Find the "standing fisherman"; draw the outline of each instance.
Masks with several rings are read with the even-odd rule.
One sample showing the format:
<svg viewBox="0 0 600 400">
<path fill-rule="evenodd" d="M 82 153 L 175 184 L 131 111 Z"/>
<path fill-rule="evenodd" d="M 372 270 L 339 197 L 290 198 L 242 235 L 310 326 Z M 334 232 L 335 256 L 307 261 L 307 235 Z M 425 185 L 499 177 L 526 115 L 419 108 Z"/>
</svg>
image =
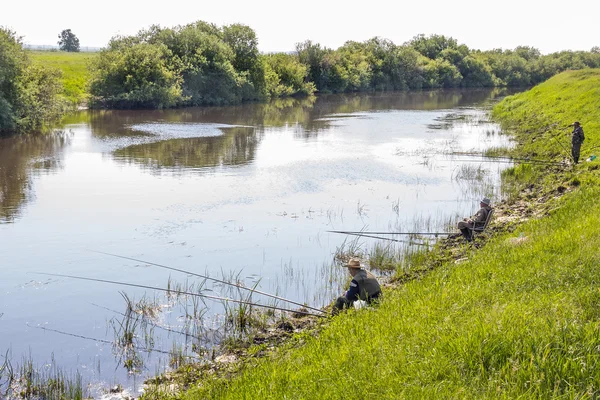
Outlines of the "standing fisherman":
<svg viewBox="0 0 600 400">
<path fill-rule="evenodd" d="M 572 125 L 574 128 L 572 132 L 572 157 L 575 164 L 577 164 L 580 156 L 580 149 L 582 144 L 585 139 L 583 129 L 579 122 L 575 121 Z"/>
<path fill-rule="evenodd" d="M 344 296 L 338 298 L 333 309 L 333 315 L 344 309 L 349 307 L 359 300 L 365 301 L 369 304 L 381 296 L 381 288 L 375 276 L 369 272 L 365 271 L 361 265 L 360 260 L 356 258 L 352 258 L 344 267 L 348 268 L 349 273 L 353 278 L 350 284 L 350 288 L 346 292 Z"/>
</svg>

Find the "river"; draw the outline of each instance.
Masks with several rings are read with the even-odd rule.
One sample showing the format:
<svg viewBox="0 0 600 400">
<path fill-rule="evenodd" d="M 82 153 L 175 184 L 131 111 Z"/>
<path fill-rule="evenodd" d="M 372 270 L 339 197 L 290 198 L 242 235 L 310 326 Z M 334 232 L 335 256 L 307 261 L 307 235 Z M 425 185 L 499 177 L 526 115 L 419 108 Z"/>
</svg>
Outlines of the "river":
<svg viewBox="0 0 600 400">
<path fill-rule="evenodd" d="M 496 89 L 323 96 L 309 99 L 285 99 L 266 104 L 154 111 L 84 111 L 69 117 L 61 131 L 50 135 L 0 138 L 0 353 L 18 365 L 24 358 L 48 369 L 54 363 L 69 373 L 78 370 L 85 382 L 93 382 L 92 392 L 119 383 L 135 394 L 144 378 L 163 370 L 169 359 L 155 352 L 125 366 L 125 356 L 108 343 L 123 335 L 126 298 L 147 304 L 155 324 L 177 330 L 189 329 L 190 314 L 199 321 L 206 339 L 216 337 L 229 304 L 207 300 L 203 304 L 181 303 L 153 290 L 43 275 L 37 273 L 65 274 L 165 288 L 179 285 L 215 295 L 246 297 L 188 275 L 94 252 L 108 252 L 233 281 L 319 308 L 331 302 L 347 282 L 346 271 L 335 265 L 334 256 L 353 247 L 373 255 L 376 240 L 364 238 L 356 241 L 327 230 L 448 231 L 458 218 L 473 214 L 482 195 L 500 201 L 500 172 L 510 164 L 477 161 L 484 150 L 511 144 L 490 119 L 485 108 L 504 94 Z M 167 351 L 184 343 L 184 353 L 190 338 L 155 327 L 152 344 L 147 337 L 136 337 L 137 345 Z M 402 251 L 411 245 L 399 242 L 386 250 Z M 255 294 L 252 300 L 274 304 Z M 279 306 L 297 308 L 280 301 Z"/>
</svg>

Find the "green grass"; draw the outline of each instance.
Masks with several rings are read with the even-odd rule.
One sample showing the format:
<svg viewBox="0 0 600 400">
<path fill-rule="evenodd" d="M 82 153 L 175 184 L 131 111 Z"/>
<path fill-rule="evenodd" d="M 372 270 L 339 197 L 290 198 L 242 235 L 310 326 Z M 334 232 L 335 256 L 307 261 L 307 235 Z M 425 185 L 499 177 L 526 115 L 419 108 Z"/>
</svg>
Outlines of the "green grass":
<svg viewBox="0 0 600 400">
<path fill-rule="evenodd" d="M 520 145 L 516 150 L 519 155 L 532 155 L 538 158 L 559 159 L 570 156 L 570 133 L 573 129 L 567 126 L 577 120 L 581 122 L 586 136 L 581 152 L 583 159 L 594 153 L 600 153 L 600 136 L 598 132 L 600 128 L 600 120 L 598 113 L 600 106 L 600 69 L 585 69 L 587 70 L 571 71 L 557 75 L 529 91 L 508 97 L 495 107 L 493 113 L 494 118 L 500 121 L 505 129 L 509 130 L 515 137 Z"/>
<path fill-rule="evenodd" d="M 208 373 L 189 391 L 175 396 L 181 399 L 259 399 L 424 398 L 460 398 L 477 399 L 500 398 L 599 398 L 600 391 L 600 251 L 600 179 L 597 175 L 599 163 L 593 163 L 549 171 L 543 166 L 518 166 L 505 174 L 515 186 L 530 185 L 534 179 L 539 194 L 554 194 L 555 186 L 565 184 L 569 189 L 565 196 L 547 201 L 550 210 L 544 218 L 531 219 L 514 230 L 494 235 L 482 249 L 462 248 L 466 261 L 457 263 L 445 256 L 439 256 L 441 264 L 423 277 L 386 292 L 384 302 L 377 308 L 350 312 L 334 318 L 315 336 L 305 333 L 267 357 L 246 360 L 235 374 L 220 378 Z M 556 122 L 561 126 L 579 118 L 586 129 L 586 144 L 599 141 L 598 123 L 600 119 L 600 70 L 564 73 L 526 93 L 509 98 L 498 105 L 494 112 L 504 125 L 512 127 L 520 144 L 516 151 L 531 154 L 559 155 L 559 143 L 546 141 L 544 128 Z M 412 268 L 425 270 L 435 257 L 425 255 L 415 258 Z"/>
<path fill-rule="evenodd" d="M 97 53 L 82 52 L 76 53 L 53 51 L 29 51 L 28 53 L 33 62 L 61 70 L 63 75 L 64 95 L 71 104 L 78 105 L 85 103 L 88 95 L 87 86 L 90 74 L 88 69 L 89 61 L 95 57 Z"/>
</svg>

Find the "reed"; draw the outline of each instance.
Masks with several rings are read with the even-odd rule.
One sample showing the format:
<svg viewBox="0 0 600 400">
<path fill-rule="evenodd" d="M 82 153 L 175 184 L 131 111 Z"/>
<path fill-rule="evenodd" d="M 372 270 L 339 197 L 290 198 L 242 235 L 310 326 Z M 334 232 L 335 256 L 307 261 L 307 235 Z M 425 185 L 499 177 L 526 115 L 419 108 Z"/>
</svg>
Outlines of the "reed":
<svg viewBox="0 0 600 400">
<path fill-rule="evenodd" d="M 301 345 L 291 344 L 271 356 L 248 363 L 234 376 L 208 379 L 177 398 L 190 399 L 213 398 L 311 398 L 317 392 L 321 398 L 337 398 L 347 392 L 350 381 L 353 396 L 360 398 L 595 398 L 600 392 L 600 355 L 597 350 L 600 333 L 598 325 L 600 297 L 596 282 L 600 267 L 600 257 L 596 250 L 600 244 L 600 183 L 597 163 L 587 163 L 568 170 L 549 170 L 547 166 L 527 164 L 517 166 L 503 175 L 504 183 L 512 179 L 511 200 L 541 209 L 541 215 L 504 231 L 496 231 L 481 250 L 467 245 L 455 247 L 456 254 L 446 254 L 441 246 L 433 247 L 437 253 L 414 251 L 403 260 L 401 270 L 429 272 L 406 282 L 400 290 L 387 292 L 379 308 L 354 311 L 338 316 L 315 337 L 304 334 Z M 570 72 L 559 76 L 526 94 L 509 99 L 499 107 L 506 119 L 516 123 L 522 138 L 518 152 L 561 156 L 558 144 L 542 140 L 531 132 L 542 132 L 557 120 L 563 122 L 573 115 L 585 115 L 584 125 L 600 127 L 600 70 Z M 585 137 L 591 144 L 600 141 L 599 129 L 588 129 Z"/>
<path fill-rule="evenodd" d="M 13 367 L 9 361 L 8 353 L 4 362 L 0 369 L 0 398 L 13 399 L 33 399 L 56 400 L 65 400 L 69 399 L 80 400 L 89 397 L 89 391 L 83 384 L 82 378 L 79 372 L 69 373 L 57 366 L 53 355 L 50 363 L 42 366 L 37 366 L 31 357 L 23 358 L 21 364 Z"/>
</svg>

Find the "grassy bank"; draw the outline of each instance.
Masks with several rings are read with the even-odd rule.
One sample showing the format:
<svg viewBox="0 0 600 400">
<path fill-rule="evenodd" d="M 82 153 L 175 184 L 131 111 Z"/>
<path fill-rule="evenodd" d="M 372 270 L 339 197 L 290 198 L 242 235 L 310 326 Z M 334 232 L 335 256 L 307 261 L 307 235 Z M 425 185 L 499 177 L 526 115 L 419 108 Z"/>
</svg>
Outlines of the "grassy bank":
<svg viewBox="0 0 600 400">
<path fill-rule="evenodd" d="M 217 398 L 334 399 L 347 397 L 364 398 L 592 398 L 600 396 L 600 294 L 596 282 L 600 269 L 600 254 L 595 251 L 600 244 L 600 180 L 597 176 L 598 162 L 551 170 L 542 166 L 521 165 L 507 171 L 504 176 L 515 189 L 511 201 L 528 203 L 533 211 L 539 202 L 545 202 L 545 214 L 493 235 L 482 249 L 459 244 L 460 261 L 441 256 L 439 265 L 421 279 L 410 281 L 386 293 L 385 301 L 377 308 L 358 311 L 336 317 L 316 336 L 304 333 L 266 357 L 248 360 L 236 367 L 236 374 L 220 377 L 195 371 L 203 378 L 187 392 L 176 396 L 185 399 Z M 597 127 L 600 116 L 599 70 L 564 73 L 526 93 L 508 98 L 496 107 L 494 115 L 512 130 L 519 143 L 515 153 L 560 158 L 569 142 L 564 135 L 560 143 L 549 135 L 565 132 L 558 129 L 578 118 L 587 132 L 582 155 L 600 140 Z M 435 257 L 420 257 L 412 267 L 425 270 Z M 148 397 L 170 397 L 149 391 Z"/>
<path fill-rule="evenodd" d="M 62 80 L 64 88 L 63 94 L 71 104 L 78 105 L 86 102 L 88 94 L 87 89 L 90 74 L 88 68 L 89 61 L 98 55 L 97 53 L 81 52 L 33 51 L 29 51 L 28 54 L 34 62 L 42 65 L 56 68 L 62 71 Z"/>
<path fill-rule="evenodd" d="M 589 70 L 571 71 L 560 74 L 526 92 L 507 98 L 494 108 L 493 114 L 494 118 L 500 121 L 505 129 L 511 132 L 518 142 L 517 152 L 522 155 L 533 156 L 558 160 L 570 157 L 570 133 L 572 128 L 568 126 L 576 120 L 580 121 L 586 133 L 586 139 L 582 147 L 582 158 L 589 156 L 591 152 L 600 150 L 600 137 L 597 133 L 600 129 L 599 111 L 600 107 L 600 69 L 587 69 Z"/>
</svg>

